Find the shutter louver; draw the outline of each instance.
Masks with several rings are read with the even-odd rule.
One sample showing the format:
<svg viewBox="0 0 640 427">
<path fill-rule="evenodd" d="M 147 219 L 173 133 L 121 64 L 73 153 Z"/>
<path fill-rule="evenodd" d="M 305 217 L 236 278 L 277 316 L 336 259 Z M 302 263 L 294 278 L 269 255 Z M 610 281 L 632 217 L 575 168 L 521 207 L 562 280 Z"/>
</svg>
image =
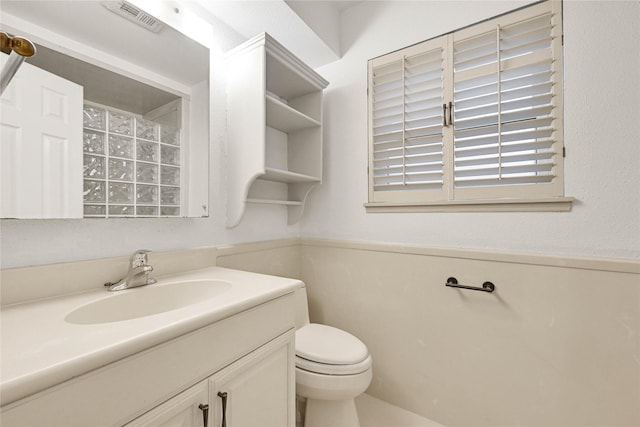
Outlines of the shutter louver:
<svg viewBox="0 0 640 427">
<path fill-rule="evenodd" d="M 554 179 L 558 154 L 554 138 L 554 81 L 555 77 L 553 54 L 552 15 L 548 13 L 529 20 L 502 27 L 496 25 L 495 29 L 474 37 L 454 42 L 454 184 L 456 188 L 466 188 L 523 184 L 551 183 Z"/>
<path fill-rule="evenodd" d="M 370 60 L 368 64 L 369 136 L 369 208 L 421 209 L 425 206 L 485 206 L 493 205 L 515 210 L 517 206 L 565 203 L 563 184 L 562 41 L 561 2 L 543 1 Z"/>
<path fill-rule="evenodd" d="M 443 185 L 442 75 L 443 69 L 442 49 L 441 48 L 409 56 L 403 55 L 396 60 L 373 67 L 371 71 L 371 93 L 372 148 L 373 188 L 374 192 L 385 192 L 403 190 L 423 190 L 442 189 Z"/>
</svg>

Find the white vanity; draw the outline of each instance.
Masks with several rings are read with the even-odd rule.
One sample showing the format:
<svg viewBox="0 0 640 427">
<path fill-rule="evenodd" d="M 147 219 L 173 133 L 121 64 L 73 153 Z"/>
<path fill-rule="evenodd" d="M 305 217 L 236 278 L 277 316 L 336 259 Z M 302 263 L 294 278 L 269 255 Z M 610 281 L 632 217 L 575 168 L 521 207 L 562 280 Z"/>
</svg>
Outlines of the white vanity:
<svg viewBox="0 0 640 427">
<path fill-rule="evenodd" d="M 115 292 L 102 289 L 2 307 L 1 393 L 1 417 L 3 426 L 112 426 L 116 425 L 149 426 L 173 425 L 188 426 L 223 426 L 223 417 L 230 426 L 295 426 L 294 319 L 294 291 L 303 284 L 298 280 L 257 274 L 216 267 L 158 278 L 157 284 Z"/>
</svg>

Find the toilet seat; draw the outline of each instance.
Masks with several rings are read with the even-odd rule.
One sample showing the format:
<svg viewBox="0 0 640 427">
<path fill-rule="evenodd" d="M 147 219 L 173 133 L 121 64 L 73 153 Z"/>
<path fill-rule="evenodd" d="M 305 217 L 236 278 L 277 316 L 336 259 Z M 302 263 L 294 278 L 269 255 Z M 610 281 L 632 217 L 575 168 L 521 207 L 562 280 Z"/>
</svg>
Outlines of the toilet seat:
<svg viewBox="0 0 640 427">
<path fill-rule="evenodd" d="M 328 375 L 353 375 L 362 373 L 371 367 L 371 356 L 367 356 L 367 358 L 361 362 L 356 364 L 342 365 L 332 365 L 315 362 L 296 356 L 295 364 L 297 368 L 314 373 Z"/>
<path fill-rule="evenodd" d="M 326 325 L 318 324 L 307 324 L 296 331 L 296 367 L 315 373 L 331 375 L 345 375 L 358 374 L 366 371 L 371 365 L 371 359 L 366 345 L 356 337 L 346 331 Z"/>
</svg>

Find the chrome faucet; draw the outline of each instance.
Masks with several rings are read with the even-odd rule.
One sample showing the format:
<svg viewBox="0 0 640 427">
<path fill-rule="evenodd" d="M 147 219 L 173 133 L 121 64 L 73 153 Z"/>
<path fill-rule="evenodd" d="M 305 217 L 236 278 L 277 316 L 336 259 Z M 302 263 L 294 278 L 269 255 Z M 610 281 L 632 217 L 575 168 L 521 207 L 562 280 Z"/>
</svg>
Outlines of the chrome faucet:
<svg viewBox="0 0 640 427">
<path fill-rule="evenodd" d="M 148 259 L 147 254 L 152 251 L 146 250 L 136 250 L 130 257 L 129 268 L 126 276 L 115 283 L 105 283 L 105 286 L 109 286 L 109 291 L 117 291 L 152 284 L 156 283 L 156 279 L 149 278 L 149 274 L 154 268 L 148 264 Z"/>
</svg>

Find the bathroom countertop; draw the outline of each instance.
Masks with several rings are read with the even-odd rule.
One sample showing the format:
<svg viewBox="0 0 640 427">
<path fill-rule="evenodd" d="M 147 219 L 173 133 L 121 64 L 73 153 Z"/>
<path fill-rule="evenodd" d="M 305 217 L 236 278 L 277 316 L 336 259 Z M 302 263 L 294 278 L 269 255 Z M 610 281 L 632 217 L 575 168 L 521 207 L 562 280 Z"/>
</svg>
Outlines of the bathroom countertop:
<svg viewBox="0 0 640 427">
<path fill-rule="evenodd" d="M 176 282 L 209 279 L 226 281 L 232 284 L 229 290 L 210 299 L 166 312 L 127 320 L 92 324 L 74 324 L 66 321 L 65 317 L 77 308 L 101 299 L 112 298 L 122 292 L 143 292 L 145 287 L 115 292 L 102 289 L 6 306 L 0 312 L 1 339 L 0 362 L 0 402 L 2 406 L 159 344 L 291 292 L 304 285 L 299 280 L 258 274 L 218 267 L 211 267 L 158 278 L 157 286 Z"/>
</svg>

